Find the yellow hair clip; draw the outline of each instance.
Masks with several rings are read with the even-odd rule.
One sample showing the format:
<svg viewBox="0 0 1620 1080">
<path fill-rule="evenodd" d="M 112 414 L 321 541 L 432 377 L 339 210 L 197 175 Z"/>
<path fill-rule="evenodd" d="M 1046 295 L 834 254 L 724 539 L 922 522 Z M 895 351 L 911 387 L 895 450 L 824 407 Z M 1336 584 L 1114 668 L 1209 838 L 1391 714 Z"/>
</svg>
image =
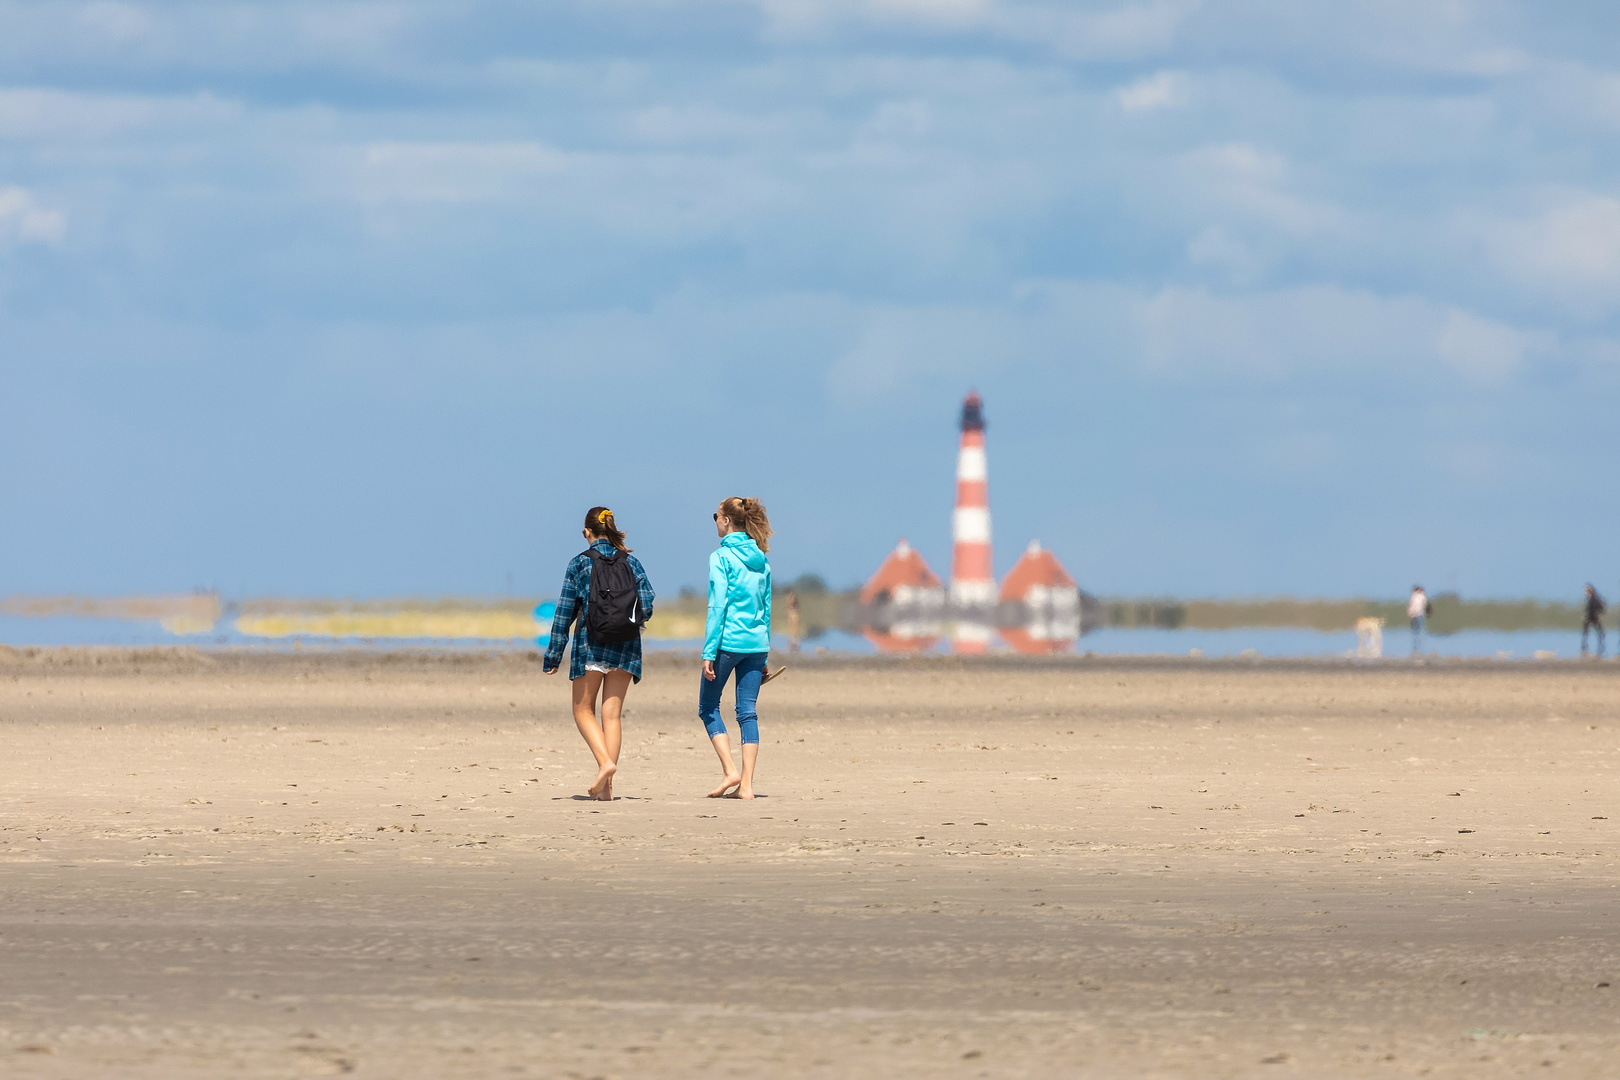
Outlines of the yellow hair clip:
<svg viewBox="0 0 1620 1080">
<path fill-rule="evenodd" d="M 599 524 L 605 524 L 607 518 L 612 512 L 611 510 L 605 509 L 599 513 L 598 518 Z"/>
</svg>

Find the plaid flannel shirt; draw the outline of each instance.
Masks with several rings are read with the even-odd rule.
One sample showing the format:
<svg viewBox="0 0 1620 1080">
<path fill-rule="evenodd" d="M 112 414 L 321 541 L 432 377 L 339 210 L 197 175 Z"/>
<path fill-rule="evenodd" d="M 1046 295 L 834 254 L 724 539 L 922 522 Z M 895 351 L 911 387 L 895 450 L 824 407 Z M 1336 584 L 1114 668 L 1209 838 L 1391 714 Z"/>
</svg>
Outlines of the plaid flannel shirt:
<svg viewBox="0 0 1620 1080">
<path fill-rule="evenodd" d="M 552 625 L 549 642 L 545 650 L 543 668 L 547 672 L 557 669 L 568 644 L 570 625 L 577 619 L 570 665 L 570 681 L 584 675 L 587 662 L 627 670 L 638 683 L 641 677 L 642 648 L 639 635 L 628 641 L 616 643 L 595 643 L 590 641 L 586 619 L 592 564 L 588 553 L 581 553 L 572 560 L 567 568 Z M 650 618 L 653 611 L 655 593 L 640 562 L 632 555 L 625 555 L 627 562 L 636 580 L 643 618 Z M 601 555 L 613 554 L 614 548 L 607 540 L 597 540 L 592 545 Z"/>
</svg>

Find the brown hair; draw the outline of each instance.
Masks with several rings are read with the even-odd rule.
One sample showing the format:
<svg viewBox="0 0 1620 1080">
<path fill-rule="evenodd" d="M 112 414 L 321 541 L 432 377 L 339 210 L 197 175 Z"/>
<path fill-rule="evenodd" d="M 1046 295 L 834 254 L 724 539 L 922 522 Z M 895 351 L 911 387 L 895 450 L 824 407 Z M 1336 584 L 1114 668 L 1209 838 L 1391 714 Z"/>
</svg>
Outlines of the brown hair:
<svg viewBox="0 0 1620 1080">
<path fill-rule="evenodd" d="M 753 539 L 762 552 L 769 552 L 769 537 L 773 535 L 765 507 L 759 499 L 735 497 L 727 497 L 721 504 L 721 513 Z"/>
<path fill-rule="evenodd" d="M 619 551 L 628 553 L 633 550 L 627 546 L 624 532 L 617 528 L 612 511 L 606 507 L 598 506 L 591 508 L 585 516 L 584 529 L 599 538 L 608 540 Z"/>
</svg>

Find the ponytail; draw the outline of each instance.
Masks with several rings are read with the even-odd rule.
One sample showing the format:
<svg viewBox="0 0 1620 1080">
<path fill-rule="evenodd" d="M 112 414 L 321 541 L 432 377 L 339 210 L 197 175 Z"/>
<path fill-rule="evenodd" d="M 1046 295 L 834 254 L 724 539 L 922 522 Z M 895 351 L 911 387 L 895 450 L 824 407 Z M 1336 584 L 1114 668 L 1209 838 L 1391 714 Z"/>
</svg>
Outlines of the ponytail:
<svg viewBox="0 0 1620 1080">
<path fill-rule="evenodd" d="M 769 539 L 773 534 L 764 504 L 756 498 L 730 497 L 722 501 L 721 508 L 725 516 L 749 535 L 755 542 L 762 552 L 769 552 Z"/>
<path fill-rule="evenodd" d="M 619 551 L 627 553 L 633 550 L 627 546 L 625 534 L 616 525 L 613 513 L 608 507 L 597 506 L 590 509 L 585 516 L 584 529 L 597 537 L 608 540 Z"/>
</svg>

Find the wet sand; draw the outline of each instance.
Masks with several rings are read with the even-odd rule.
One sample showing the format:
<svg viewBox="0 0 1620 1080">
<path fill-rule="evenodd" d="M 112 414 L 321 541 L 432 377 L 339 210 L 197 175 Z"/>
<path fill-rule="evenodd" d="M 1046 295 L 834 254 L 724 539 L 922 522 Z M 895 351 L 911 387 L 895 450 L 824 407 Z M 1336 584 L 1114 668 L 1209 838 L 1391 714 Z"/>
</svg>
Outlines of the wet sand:
<svg viewBox="0 0 1620 1080">
<path fill-rule="evenodd" d="M 661 657 L 631 694 L 617 802 L 578 799 L 594 771 L 567 711 L 567 682 L 518 657 L 432 658 L 370 655 L 104 659 L 66 664 L 0 656 L 0 1076 L 81 1077 L 940 1076 L 1614 1076 L 1620 1068 L 1620 664 L 1373 666 L 1191 662 L 800 662 L 763 693 L 759 801 L 704 800 L 719 773 L 695 715 L 695 668 Z"/>
</svg>

